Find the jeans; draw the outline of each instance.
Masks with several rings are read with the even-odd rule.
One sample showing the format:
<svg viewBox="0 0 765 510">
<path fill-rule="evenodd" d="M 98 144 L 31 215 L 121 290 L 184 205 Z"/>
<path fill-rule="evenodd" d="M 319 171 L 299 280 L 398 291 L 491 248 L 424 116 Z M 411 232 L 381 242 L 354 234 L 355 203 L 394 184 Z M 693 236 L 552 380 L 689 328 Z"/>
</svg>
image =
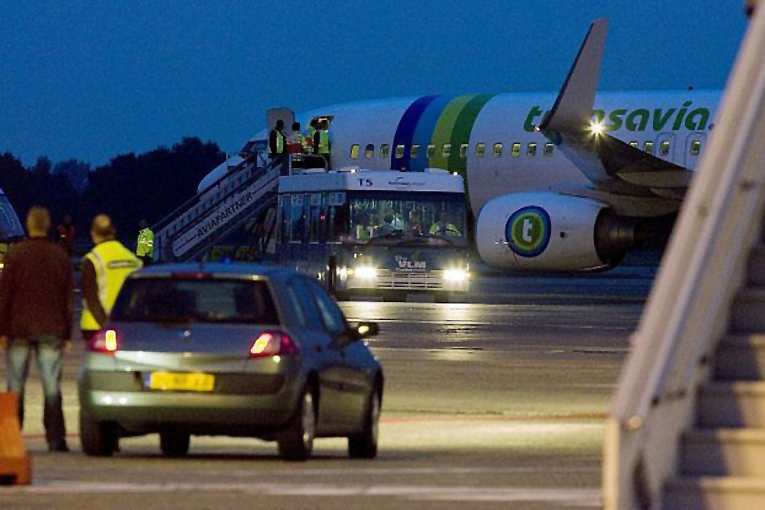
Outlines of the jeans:
<svg viewBox="0 0 765 510">
<path fill-rule="evenodd" d="M 54 444 L 64 441 L 66 433 L 62 405 L 62 398 L 60 386 L 64 353 L 62 349 L 63 341 L 60 337 L 52 335 L 41 335 L 24 339 L 11 339 L 7 351 L 7 367 L 8 391 L 19 393 L 19 418 L 22 425 L 24 416 L 24 393 L 26 380 L 28 376 L 31 354 L 35 353 L 44 393 L 44 423 L 48 444 Z"/>
</svg>

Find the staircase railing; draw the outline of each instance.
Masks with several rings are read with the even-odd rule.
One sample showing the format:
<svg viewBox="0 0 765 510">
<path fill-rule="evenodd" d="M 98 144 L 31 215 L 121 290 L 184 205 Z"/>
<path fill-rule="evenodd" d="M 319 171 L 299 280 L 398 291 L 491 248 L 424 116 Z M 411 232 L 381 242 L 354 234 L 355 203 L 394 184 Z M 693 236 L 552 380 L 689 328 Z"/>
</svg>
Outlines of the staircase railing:
<svg viewBox="0 0 765 510">
<path fill-rule="evenodd" d="M 698 386 L 708 378 L 707 362 L 714 354 L 718 341 L 725 331 L 733 299 L 744 278 L 749 251 L 761 239 L 765 177 L 765 17 L 765 8 L 760 8 L 749 29 L 723 99 L 712 138 L 689 191 L 641 322 L 631 341 L 632 349 L 621 375 L 607 425 L 604 466 L 604 501 L 606 509 L 660 508 L 663 484 L 676 472 L 680 436 L 691 422 Z"/>
</svg>

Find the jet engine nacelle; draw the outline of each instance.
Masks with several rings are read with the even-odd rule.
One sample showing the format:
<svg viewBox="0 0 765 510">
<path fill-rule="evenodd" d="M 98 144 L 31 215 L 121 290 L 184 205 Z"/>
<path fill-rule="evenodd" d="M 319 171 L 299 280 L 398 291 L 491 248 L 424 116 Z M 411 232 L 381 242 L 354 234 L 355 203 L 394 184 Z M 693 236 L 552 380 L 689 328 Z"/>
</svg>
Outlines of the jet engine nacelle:
<svg viewBox="0 0 765 510">
<path fill-rule="evenodd" d="M 476 227 L 476 242 L 479 253 L 484 262 L 496 268 L 508 270 L 543 271 L 581 271 L 612 268 L 616 266 L 634 244 L 634 225 L 627 219 L 614 215 L 606 205 L 592 199 L 561 195 L 553 192 L 531 192 L 505 195 L 489 201 L 480 212 Z"/>
</svg>

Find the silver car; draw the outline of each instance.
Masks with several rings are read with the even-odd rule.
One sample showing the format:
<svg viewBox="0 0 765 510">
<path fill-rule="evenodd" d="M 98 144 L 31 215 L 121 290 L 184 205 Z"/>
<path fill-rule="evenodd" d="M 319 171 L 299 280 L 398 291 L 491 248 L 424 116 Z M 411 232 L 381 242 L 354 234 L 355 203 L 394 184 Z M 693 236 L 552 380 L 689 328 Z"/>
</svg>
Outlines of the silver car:
<svg viewBox="0 0 765 510">
<path fill-rule="evenodd" d="M 299 461 L 310 457 L 315 437 L 348 437 L 348 451 L 351 458 L 373 458 L 377 455 L 378 429 L 384 382 L 382 368 L 363 339 L 378 333 L 377 323 L 349 324 L 335 302 L 315 280 L 283 268 L 242 264 L 192 265 L 155 266 L 136 272 L 125 282 L 111 315 L 108 325 L 89 346 L 79 376 L 81 443 L 86 455 L 109 456 L 118 450 L 118 438 L 159 432 L 161 452 L 174 457 L 187 455 L 191 435 L 223 435 L 276 440 L 281 456 Z"/>
</svg>

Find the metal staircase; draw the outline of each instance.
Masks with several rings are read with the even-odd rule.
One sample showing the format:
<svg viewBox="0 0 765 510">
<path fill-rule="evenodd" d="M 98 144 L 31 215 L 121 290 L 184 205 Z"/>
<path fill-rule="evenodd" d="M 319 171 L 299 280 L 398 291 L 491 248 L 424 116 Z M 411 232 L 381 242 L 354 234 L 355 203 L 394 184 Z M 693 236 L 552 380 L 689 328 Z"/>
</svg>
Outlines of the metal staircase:
<svg viewBox="0 0 765 510">
<path fill-rule="evenodd" d="M 161 262 L 175 262 L 193 260 L 202 260 L 210 248 L 235 235 L 247 239 L 246 244 L 262 252 L 273 231 L 273 213 L 277 200 L 278 177 L 287 171 L 288 159 L 263 160 L 264 144 L 248 147 L 251 151 L 230 159 L 225 163 L 227 167 L 221 177 L 171 213 L 153 228 L 155 232 L 155 249 Z"/>
<path fill-rule="evenodd" d="M 631 351 L 621 375 L 606 428 L 603 487 L 606 510 L 625 509 L 765 509 L 765 233 L 762 228 L 765 209 L 765 8 L 758 10 L 742 46 L 717 119 L 713 137 L 692 184 L 640 324 L 631 341 Z"/>
</svg>

